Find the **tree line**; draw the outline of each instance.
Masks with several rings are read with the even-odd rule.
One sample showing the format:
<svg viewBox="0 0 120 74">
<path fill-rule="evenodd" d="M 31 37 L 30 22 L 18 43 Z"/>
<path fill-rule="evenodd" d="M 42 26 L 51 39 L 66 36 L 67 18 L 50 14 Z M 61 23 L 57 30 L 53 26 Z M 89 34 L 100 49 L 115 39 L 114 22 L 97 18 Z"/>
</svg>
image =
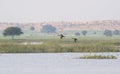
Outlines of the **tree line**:
<svg viewBox="0 0 120 74">
<path fill-rule="evenodd" d="M 22 28 L 16 27 L 9 27 L 5 29 L 3 33 L 4 36 L 11 36 L 12 38 L 13 40 L 14 38 L 14 36 L 18 36 L 24 33 L 23 32 L 21 29 Z M 56 27 L 55 27 L 51 25 L 44 25 L 41 30 L 41 33 L 47 33 L 48 34 L 52 33 L 56 33 L 56 29 L 57 31 Z M 114 31 L 110 30 L 105 30 L 103 34 L 106 36 L 120 35 L 120 30 L 112 30 Z M 76 32 L 75 34 L 76 36 L 80 36 L 82 34 L 84 36 L 86 36 L 88 32 L 89 31 L 85 30 L 83 31 L 80 33 L 81 32 Z M 35 30 L 34 26 L 31 26 L 30 30 L 33 31 Z M 96 32 L 93 33 L 96 34 Z"/>
</svg>

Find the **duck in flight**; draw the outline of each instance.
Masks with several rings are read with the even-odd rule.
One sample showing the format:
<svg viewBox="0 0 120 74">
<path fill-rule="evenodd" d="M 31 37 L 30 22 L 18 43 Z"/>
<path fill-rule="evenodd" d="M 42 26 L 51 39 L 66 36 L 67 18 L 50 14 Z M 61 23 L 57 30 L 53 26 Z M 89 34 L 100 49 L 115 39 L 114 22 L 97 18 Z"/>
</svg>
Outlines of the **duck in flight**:
<svg viewBox="0 0 120 74">
<path fill-rule="evenodd" d="M 65 37 L 63 34 L 61 34 L 57 36 L 60 36 L 60 39 L 64 39 L 62 38 Z"/>
<path fill-rule="evenodd" d="M 78 39 L 76 38 L 72 38 L 74 41 L 76 43 Z"/>
</svg>

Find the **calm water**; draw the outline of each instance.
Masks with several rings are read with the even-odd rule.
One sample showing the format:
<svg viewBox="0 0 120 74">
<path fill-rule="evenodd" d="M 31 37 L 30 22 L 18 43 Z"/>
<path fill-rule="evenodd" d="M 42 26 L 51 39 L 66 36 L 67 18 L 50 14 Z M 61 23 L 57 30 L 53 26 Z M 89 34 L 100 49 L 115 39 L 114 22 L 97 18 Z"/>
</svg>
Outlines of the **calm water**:
<svg viewBox="0 0 120 74">
<path fill-rule="evenodd" d="M 102 60 L 88 59 L 75 59 L 82 55 L 88 54 L 86 53 L 34 53 L 26 54 L 22 53 L 24 54 L 0 54 L 0 74 L 120 74 L 120 53 L 96 53 L 99 54 L 110 54 L 114 55 L 118 57 L 118 59 L 106 59 Z"/>
</svg>

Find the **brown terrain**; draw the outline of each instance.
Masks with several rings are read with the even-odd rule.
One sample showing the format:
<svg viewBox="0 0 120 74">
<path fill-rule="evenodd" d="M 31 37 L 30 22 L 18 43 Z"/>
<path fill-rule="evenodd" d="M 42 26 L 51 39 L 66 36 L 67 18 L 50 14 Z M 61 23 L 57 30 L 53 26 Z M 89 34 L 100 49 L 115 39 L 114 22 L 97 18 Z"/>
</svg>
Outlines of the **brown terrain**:
<svg viewBox="0 0 120 74">
<path fill-rule="evenodd" d="M 43 25 L 52 25 L 56 27 L 58 31 L 59 29 L 59 31 L 66 30 L 107 30 L 105 29 L 110 30 L 120 30 L 120 20 L 102 20 L 100 21 L 85 21 L 71 22 L 58 22 L 54 21 L 52 22 L 48 22 L 34 23 L 5 23 L 7 22 L 3 23 L 0 23 L 0 30 L 2 30 L 6 29 L 6 28 L 11 26 L 15 26 L 19 27 L 24 30 L 30 30 L 30 29 L 32 26 L 36 29 L 34 30 L 39 32 Z"/>
</svg>

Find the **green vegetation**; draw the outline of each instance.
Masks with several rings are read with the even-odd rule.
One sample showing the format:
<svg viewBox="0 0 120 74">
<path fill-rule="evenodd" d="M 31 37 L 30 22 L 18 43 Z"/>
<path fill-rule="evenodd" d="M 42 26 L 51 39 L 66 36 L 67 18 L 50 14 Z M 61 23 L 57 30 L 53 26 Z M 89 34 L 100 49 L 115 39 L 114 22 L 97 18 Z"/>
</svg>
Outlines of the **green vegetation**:
<svg viewBox="0 0 120 74">
<path fill-rule="evenodd" d="M 112 37 L 106 36 L 104 35 L 104 31 L 95 31 L 92 30 L 88 31 L 87 29 L 87 34 L 85 36 L 81 33 L 85 30 L 77 31 L 66 31 L 47 34 L 45 33 L 35 32 L 33 26 L 32 28 L 31 26 L 30 31 L 23 31 L 24 34 L 23 34 L 19 36 L 15 36 L 17 37 L 13 40 L 10 39 L 11 35 L 6 37 L 5 37 L 2 35 L 4 31 L 0 31 L 0 53 L 39 53 L 46 52 L 44 53 L 51 52 L 91 52 L 120 52 L 120 39 L 119 35 L 113 35 Z M 65 38 L 61 39 L 60 40 L 58 34 L 64 34 L 65 36 Z M 76 38 L 79 40 L 75 43 L 74 44 L 74 39 L 71 38 Z M 76 36 L 75 32 L 79 34 Z M 115 32 L 116 34 L 118 33 L 116 32 Z"/>
<path fill-rule="evenodd" d="M 84 55 L 86 56 L 81 56 L 80 59 L 117 59 L 117 57 L 112 55 Z"/>
<path fill-rule="evenodd" d="M 19 27 L 9 27 L 5 29 L 3 33 L 4 36 L 11 36 L 12 38 L 13 40 L 15 35 L 17 35 L 18 36 L 24 33 L 22 31 Z"/>
<path fill-rule="evenodd" d="M 61 40 L 61 39 L 58 38 L 60 37 L 49 37 L 51 38 L 45 37 L 47 38 L 37 39 L 13 39 L 15 40 L 4 39 L 0 40 L 0 53 L 39 53 L 46 52 L 44 53 L 51 52 L 120 52 L 120 39 L 104 38 L 103 39 L 99 38 L 78 38 L 78 42 L 76 43 L 75 44 L 71 38 L 68 38 L 70 37 Z M 34 44 L 35 43 L 34 42 L 38 43 L 39 44 Z M 30 43 L 34 43 L 32 44 Z M 25 44 L 26 43 L 28 44 Z"/>
<path fill-rule="evenodd" d="M 66 38 L 75 38 L 73 37 L 82 38 L 102 38 L 100 39 L 105 38 L 107 38 L 111 36 L 106 36 L 104 35 L 104 31 L 98 30 L 87 30 L 86 29 L 87 33 L 85 37 L 82 33 L 84 30 L 69 31 L 60 31 L 56 30 L 56 33 L 52 33 L 48 34 L 46 33 L 42 33 L 39 31 L 37 31 L 33 30 L 33 27 L 30 27 L 30 30 L 23 30 L 23 32 L 24 34 L 19 35 L 21 36 L 16 36 L 15 39 L 45 39 L 49 37 L 50 38 L 56 38 L 58 34 L 64 34 L 64 35 L 68 37 Z M 0 30 L 0 39 L 11 39 L 11 37 L 10 36 L 4 37 L 3 34 L 3 30 Z M 116 34 L 112 35 L 112 38 L 120 38 L 120 35 L 114 35 Z M 76 33 L 79 33 L 81 35 L 77 35 L 76 37 Z"/>
<path fill-rule="evenodd" d="M 55 27 L 51 25 L 44 25 L 41 30 L 42 33 L 49 33 L 47 34 L 52 33 L 56 33 L 56 27 Z"/>
<path fill-rule="evenodd" d="M 85 37 L 87 33 L 87 31 L 82 31 L 82 33 Z"/>
</svg>

